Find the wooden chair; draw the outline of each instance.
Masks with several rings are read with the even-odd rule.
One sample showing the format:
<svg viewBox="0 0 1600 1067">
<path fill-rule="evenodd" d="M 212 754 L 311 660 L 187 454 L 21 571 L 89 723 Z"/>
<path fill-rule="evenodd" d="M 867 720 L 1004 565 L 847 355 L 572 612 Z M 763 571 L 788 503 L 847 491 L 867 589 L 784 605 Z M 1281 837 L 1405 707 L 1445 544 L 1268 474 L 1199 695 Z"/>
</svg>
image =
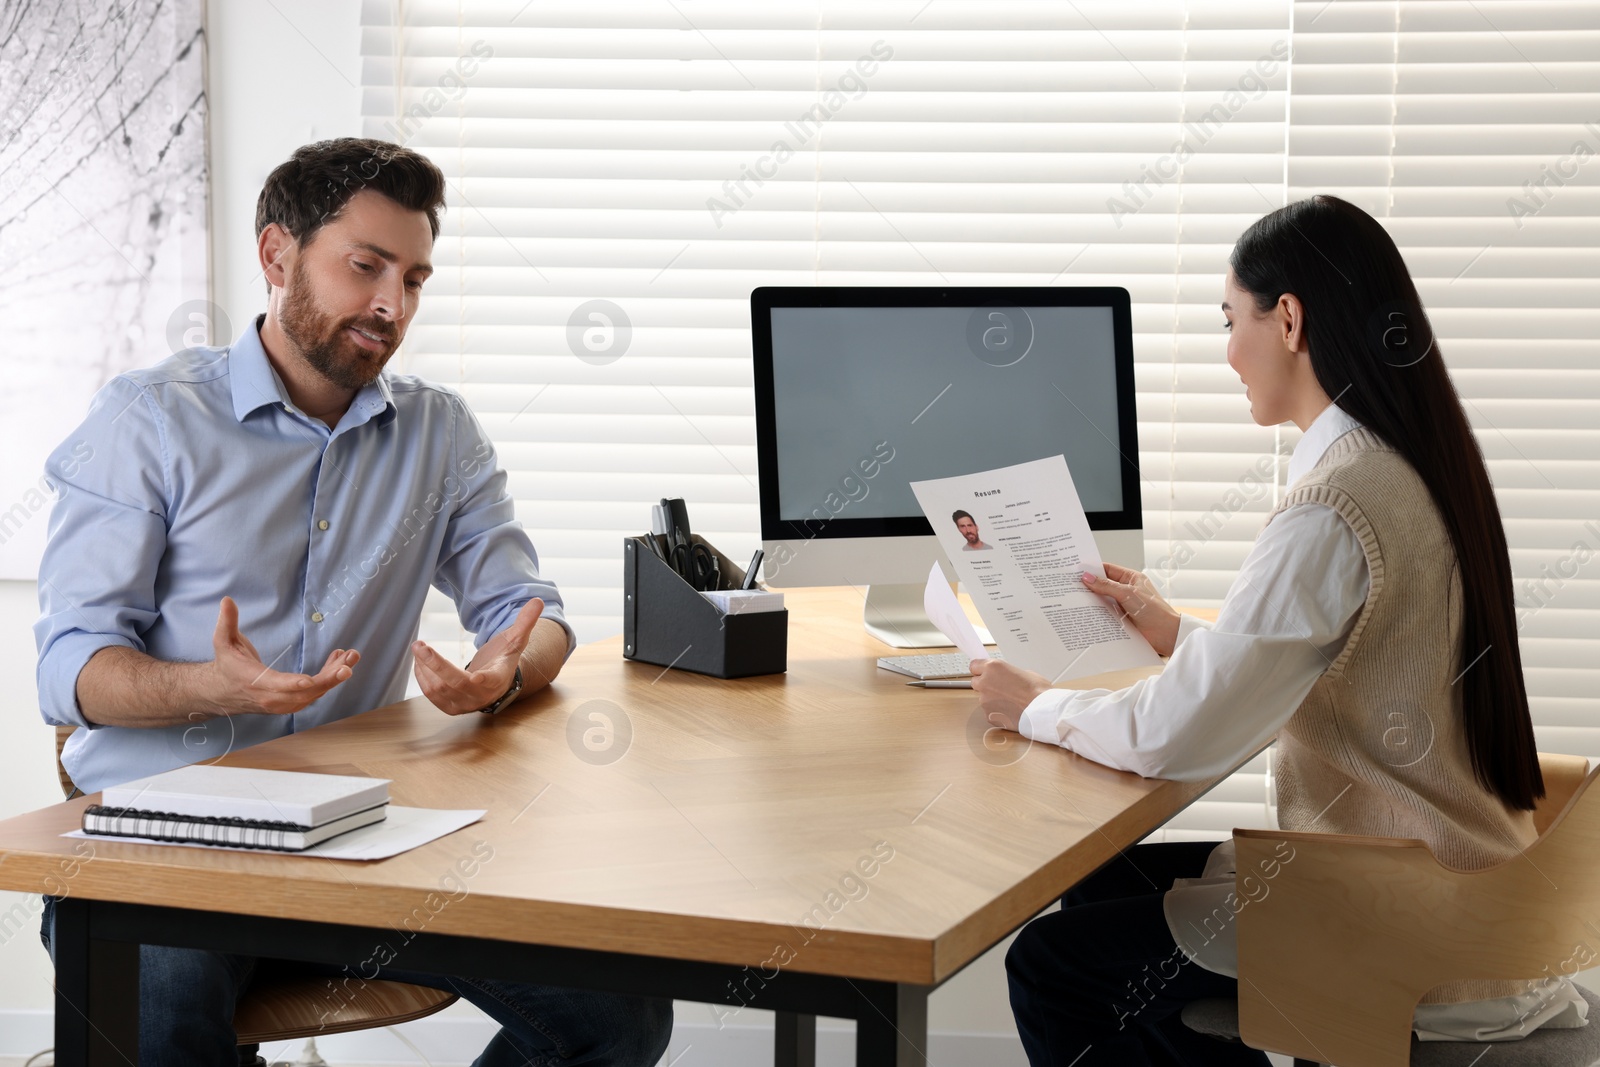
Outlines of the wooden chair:
<svg viewBox="0 0 1600 1067">
<path fill-rule="evenodd" d="M 372 980 L 341 991 L 338 1011 L 329 1012 L 325 977 L 272 973 L 251 984 L 236 1006 L 233 1023 L 238 1037 L 242 1064 L 265 1063 L 257 1057 L 259 1045 L 395 1025 L 432 1015 L 458 1000 L 457 995 L 432 988 L 399 982 Z M 58 778 L 65 798 L 80 795 L 61 762 L 61 752 L 75 727 L 57 726 L 56 749 Z"/>
<path fill-rule="evenodd" d="M 1327 1063 L 1350 1067 L 1406 1067 L 1413 1064 L 1470 1064 L 1492 1049 L 1495 1063 L 1587 1067 L 1600 1061 L 1600 998 L 1584 990 L 1592 1010 L 1588 1028 L 1537 1031 L 1521 1041 L 1488 1045 L 1466 1042 L 1413 1043 L 1411 1029 L 1415 1005 L 1431 987 L 1457 979 L 1517 979 L 1577 973 L 1600 960 L 1600 792 L 1582 757 L 1540 754 L 1547 794 L 1533 818 L 1541 836 L 1522 854 L 1486 871 L 1462 872 L 1441 865 L 1421 840 L 1247 829 L 1235 831 L 1239 871 L 1257 873 L 1255 895 L 1238 913 L 1240 989 L 1238 1002 L 1200 1001 L 1184 1011 L 1185 1024 L 1218 1037 L 1227 1032 L 1226 1012 L 1236 1010 L 1236 1033 L 1251 1047 L 1292 1055 L 1298 1063 Z M 1277 850 L 1284 841 L 1295 850 L 1288 860 Z"/>
</svg>

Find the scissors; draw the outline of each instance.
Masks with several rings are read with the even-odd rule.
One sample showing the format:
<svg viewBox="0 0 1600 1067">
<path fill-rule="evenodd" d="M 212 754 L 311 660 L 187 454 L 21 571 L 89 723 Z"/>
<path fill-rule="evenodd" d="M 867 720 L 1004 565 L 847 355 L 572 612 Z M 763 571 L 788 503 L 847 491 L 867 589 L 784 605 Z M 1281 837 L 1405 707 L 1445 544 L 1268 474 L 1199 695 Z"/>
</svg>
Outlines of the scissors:
<svg viewBox="0 0 1600 1067">
<path fill-rule="evenodd" d="M 704 544 L 691 541 L 684 537 L 681 528 L 675 528 L 669 551 L 668 561 L 673 568 L 698 591 L 708 591 L 718 589 L 720 582 L 720 568 L 715 554 Z"/>
</svg>

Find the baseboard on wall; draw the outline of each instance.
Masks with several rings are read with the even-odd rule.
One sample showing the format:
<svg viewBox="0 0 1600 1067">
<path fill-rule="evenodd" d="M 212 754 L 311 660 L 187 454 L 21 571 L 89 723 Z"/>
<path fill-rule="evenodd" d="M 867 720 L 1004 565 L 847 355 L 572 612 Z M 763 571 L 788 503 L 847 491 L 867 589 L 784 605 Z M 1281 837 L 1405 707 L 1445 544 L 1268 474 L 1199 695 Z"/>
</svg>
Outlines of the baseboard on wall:
<svg viewBox="0 0 1600 1067">
<path fill-rule="evenodd" d="M 53 1045 L 53 1013 L 46 1011 L 28 1011 L 0 1010 L 0 1060 L 15 1058 L 23 1060 Z"/>
<path fill-rule="evenodd" d="M 436 1017 L 407 1024 L 399 1029 L 405 1040 L 386 1030 L 327 1036 L 318 1040 L 318 1050 L 332 1067 L 396 1067 L 426 1063 L 441 1067 L 469 1064 L 491 1037 L 496 1026 L 487 1019 Z M 678 1063 L 680 1067 L 740 1067 L 771 1062 L 773 1048 L 771 1027 L 727 1025 L 719 1030 L 713 1023 L 679 1019 L 664 1064 Z M 1026 1067 L 1026 1057 L 1014 1035 L 937 1033 L 930 1035 L 929 1060 L 945 1067 Z M 0 1012 L 0 1066 L 8 1060 L 18 1062 L 52 1045 L 52 1017 L 49 1012 Z M 853 1062 L 853 1027 L 825 1020 L 819 1027 L 817 1067 L 846 1067 Z M 303 1042 L 288 1042 L 262 1048 L 269 1061 L 294 1061 Z"/>
</svg>

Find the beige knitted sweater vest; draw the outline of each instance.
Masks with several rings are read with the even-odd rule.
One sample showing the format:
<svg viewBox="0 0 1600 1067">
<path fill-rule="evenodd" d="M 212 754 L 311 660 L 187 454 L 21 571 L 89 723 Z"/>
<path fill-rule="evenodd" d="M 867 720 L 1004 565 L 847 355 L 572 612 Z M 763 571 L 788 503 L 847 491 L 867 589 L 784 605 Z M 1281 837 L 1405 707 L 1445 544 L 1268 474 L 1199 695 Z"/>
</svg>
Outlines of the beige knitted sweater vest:
<svg viewBox="0 0 1600 1067">
<path fill-rule="evenodd" d="M 1482 869 L 1511 858 L 1537 837 L 1530 813 L 1511 810 L 1479 784 L 1472 768 L 1462 721 L 1460 676 L 1480 650 L 1460 650 L 1462 615 L 1460 577 L 1449 535 L 1424 483 L 1405 459 L 1367 429 L 1355 429 L 1337 440 L 1286 496 L 1278 510 L 1306 502 L 1329 506 L 1351 527 L 1364 550 L 1370 578 L 1368 595 L 1346 643 L 1281 732 L 1275 767 L 1279 825 L 1287 830 L 1423 839 L 1442 863 L 1460 869 Z M 1422 1003 L 1450 1003 L 1511 995 L 1528 989 L 1528 983 L 1473 980 L 1436 987 Z"/>
</svg>

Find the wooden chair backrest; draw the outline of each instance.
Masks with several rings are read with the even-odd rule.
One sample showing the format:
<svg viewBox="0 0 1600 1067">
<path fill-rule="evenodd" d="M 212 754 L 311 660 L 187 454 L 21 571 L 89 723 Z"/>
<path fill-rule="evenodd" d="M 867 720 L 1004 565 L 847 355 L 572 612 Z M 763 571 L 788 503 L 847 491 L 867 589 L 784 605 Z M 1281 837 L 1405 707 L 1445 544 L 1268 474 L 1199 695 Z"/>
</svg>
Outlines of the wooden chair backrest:
<svg viewBox="0 0 1600 1067">
<path fill-rule="evenodd" d="M 1539 801 L 1533 817 L 1537 832 L 1543 836 L 1570 800 L 1587 776 L 1587 760 L 1582 756 L 1540 753 L 1539 758 L 1541 772 L 1545 787 L 1545 796 Z"/>
<path fill-rule="evenodd" d="M 72 726 L 55 726 L 55 737 L 56 768 L 60 785 L 65 798 L 70 799 L 79 792 L 67 772 L 61 759 L 63 750 L 67 740 L 77 728 Z"/>
<path fill-rule="evenodd" d="M 1414 1007 L 1429 988 L 1460 979 L 1530 979 L 1573 974 L 1600 961 L 1600 931 L 1587 920 L 1600 912 L 1600 767 L 1571 782 L 1581 757 L 1542 758 L 1550 804 L 1566 797 L 1545 823 L 1548 828 L 1528 849 L 1493 868 L 1469 873 L 1442 866 L 1423 842 L 1415 840 L 1262 830 L 1236 830 L 1240 908 L 1238 915 L 1239 1013 L 1241 1037 L 1251 1047 L 1328 1063 L 1408 1067 Z"/>
</svg>

